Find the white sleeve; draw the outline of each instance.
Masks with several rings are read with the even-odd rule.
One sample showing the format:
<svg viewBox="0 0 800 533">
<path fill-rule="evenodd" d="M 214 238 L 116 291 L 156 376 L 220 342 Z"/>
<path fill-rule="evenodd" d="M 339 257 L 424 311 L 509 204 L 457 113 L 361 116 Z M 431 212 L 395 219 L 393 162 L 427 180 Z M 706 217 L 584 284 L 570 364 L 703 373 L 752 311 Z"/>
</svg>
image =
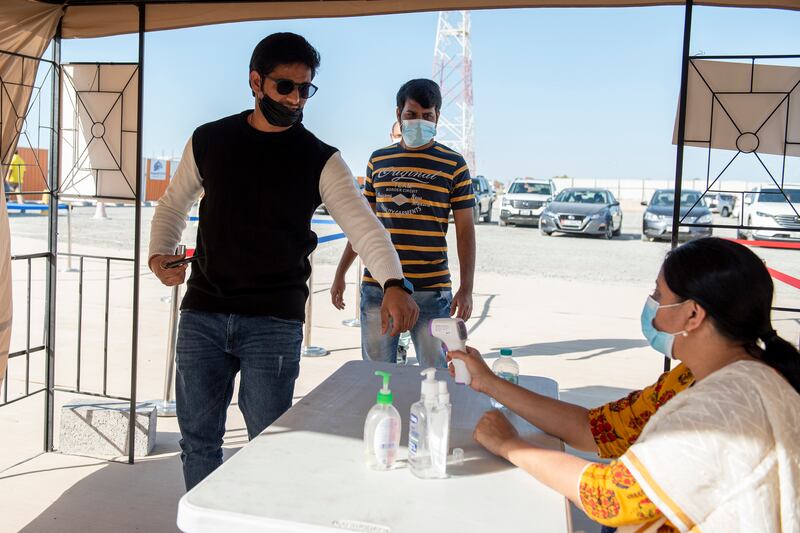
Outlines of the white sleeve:
<svg viewBox="0 0 800 533">
<path fill-rule="evenodd" d="M 389 279 L 401 279 L 403 275 L 400 261 L 389 234 L 376 216 L 366 199 L 357 188 L 354 176 L 340 155 L 337 151 L 327 162 L 320 177 L 320 195 L 327 209 L 346 235 L 355 252 L 360 256 L 374 278 L 382 285 Z"/>
<path fill-rule="evenodd" d="M 173 255 L 186 226 L 186 219 L 191 207 L 203 191 L 202 179 L 197 168 L 192 147 L 191 137 L 186 145 L 177 169 L 170 182 L 165 193 L 159 200 L 151 224 L 150 241 L 148 259 L 156 255 Z"/>
</svg>

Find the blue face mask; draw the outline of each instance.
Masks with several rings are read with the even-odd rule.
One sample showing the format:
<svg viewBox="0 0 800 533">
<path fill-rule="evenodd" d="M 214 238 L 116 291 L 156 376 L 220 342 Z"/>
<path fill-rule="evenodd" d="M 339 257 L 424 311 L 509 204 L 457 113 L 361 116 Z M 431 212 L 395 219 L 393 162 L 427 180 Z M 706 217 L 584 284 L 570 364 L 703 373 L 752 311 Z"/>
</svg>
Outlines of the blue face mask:
<svg viewBox="0 0 800 533">
<path fill-rule="evenodd" d="M 431 142 L 436 134 L 436 123 L 420 119 L 403 120 L 401 124 L 402 137 L 405 145 L 411 148 L 416 148 L 422 146 Z"/>
<path fill-rule="evenodd" d="M 669 333 L 660 331 L 656 329 L 653 323 L 659 309 L 680 306 L 687 302 L 665 305 L 661 305 L 649 295 L 641 314 L 641 328 L 644 336 L 652 348 L 670 358 L 675 359 L 673 352 L 673 347 L 675 336 L 679 335 L 687 336 L 686 330 L 675 333 Z"/>
</svg>

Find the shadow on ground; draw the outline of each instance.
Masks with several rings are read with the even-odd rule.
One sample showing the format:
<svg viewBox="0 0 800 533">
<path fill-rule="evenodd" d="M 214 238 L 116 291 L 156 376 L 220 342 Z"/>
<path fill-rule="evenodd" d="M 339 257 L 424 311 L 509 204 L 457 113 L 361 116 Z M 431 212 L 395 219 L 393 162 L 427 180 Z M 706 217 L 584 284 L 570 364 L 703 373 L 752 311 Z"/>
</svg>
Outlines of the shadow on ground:
<svg viewBox="0 0 800 533">
<path fill-rule="evenodd" d="M 25 533 L 102 533 L 120 530 L 120 514 L 136 516 L 136 522 L 127 524 L 125 531 L 158 532 L 177 532 L 176 519 L 178 502 L 185 492 L 178 442 L 180 434 L 172 432 L 159 432 L 155 449 L 151 456 L 139 459 L 132 465 L 122 462 L 98 460 L 88 464 L 32 471 L 18 475 L 31 476 L 42 476 L 43 481 L 55 471 L 102 467 L 73 485 L 35 519 L 19 531 Z M 225 461 L 238 450 L 225 447 L 224 451 Z M 120 506 L 133 508 L 137 510 L 120 511 Z M 226 446 L 231 444 L 226 440 Z"/>
<path fill-rule="evenodd" d="M 568 354 L 576 355 L 568 360 L 583 360 L 635 348 L 647 347 L 647 341 L 643 339 L 577 339 L 575 340 L 531 344 L 519 346 L 504 346 L 504 348 L 512 348 L 514 357 L 558 356 Z M 481 354 L 486 358 L 499 358 L 499 347 L 495 347 L 492 352 Z"/>
</svg>

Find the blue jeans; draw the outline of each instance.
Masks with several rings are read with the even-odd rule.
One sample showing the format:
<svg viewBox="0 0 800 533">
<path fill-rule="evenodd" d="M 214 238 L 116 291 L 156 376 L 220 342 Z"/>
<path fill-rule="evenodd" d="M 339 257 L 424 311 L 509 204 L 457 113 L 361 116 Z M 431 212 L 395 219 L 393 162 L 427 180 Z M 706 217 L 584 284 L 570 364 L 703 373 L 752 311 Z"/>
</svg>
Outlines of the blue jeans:
<svg viewBox="0 0 800 533">
<path fill-rule="evenodd" d="M 418 321 L 410 331 L 419 364 L 424 367 L 446 368 L 445 354 L 441 342 L 430 334 L 429 324 L 432 319 L 449 317 L 453 293 L 448 289 L 432 291 L 418 291 L 412 295 L 420 310 Z M 383 290 L 379 287 L 362 283 L 361 292 L 361 318 L 362 357 L 366 360 L 396 363 L 399 336 L 381 335 L 381 308 L 383 297 Z"/>
<path fill-rule="evenodd" d="M 299 374 L 302 322 L 263 316 L 249 316 L 185 310 L 181 312 L 176 350 L 176 410 L 182 438 L 180 442 L 184 477 L 187 491 L 222 464 L 222 449 L 227 410 L 231 402 L 236 374 L 241 372 L 238 402 L 244 417 L 249 438 L 253 439 L 287 410 L 291 406 L 295 380 Z"/>
<path fill-rule="evenodd" d="M 19 185 L 14 185 L 7 183 L 9 182 L 4 181 L 4 192 L 7 200 L 7 202 L 11 195 L 11 194 L 15 193 L 20 189 Z"/>
</svg>

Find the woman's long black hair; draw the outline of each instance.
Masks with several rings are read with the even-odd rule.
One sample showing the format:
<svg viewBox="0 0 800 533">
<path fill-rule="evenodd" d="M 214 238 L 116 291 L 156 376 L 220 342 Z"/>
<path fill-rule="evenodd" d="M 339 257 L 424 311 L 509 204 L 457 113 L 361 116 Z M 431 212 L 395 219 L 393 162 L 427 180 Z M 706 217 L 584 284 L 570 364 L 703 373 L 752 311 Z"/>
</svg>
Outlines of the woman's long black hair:
<svg viewBox="0 0 800 533">
<path fill-rule="evenodd" d="M 778 336 L 771 323 L 771 307 L 773 299 L 774 286 L 770 275 L 762 260 L 747 247 L 730 241 L 711 237 L 688 242 L 668 254 L 662 267 L 664 278 L 670 290 L 682 298 L 694 300 L 702 306 L 718 330 L 723 336 L 741 344 L 750 355 L 762 361 L 776 370 L 800 393 L 800 354 L 795 346 Z M 759 345 L 759 339 L 763 344 L 763 349 Z"/>
</svg>

